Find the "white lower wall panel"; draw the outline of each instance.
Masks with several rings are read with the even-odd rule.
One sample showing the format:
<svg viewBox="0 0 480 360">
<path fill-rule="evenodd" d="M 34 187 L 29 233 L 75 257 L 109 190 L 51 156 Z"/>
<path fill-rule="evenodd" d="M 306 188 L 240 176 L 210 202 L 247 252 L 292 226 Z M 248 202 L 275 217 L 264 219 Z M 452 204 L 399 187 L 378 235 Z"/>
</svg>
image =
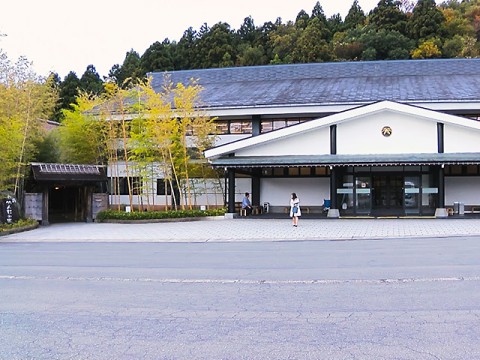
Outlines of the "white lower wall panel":
<svg viewBox="0 0 480 360">
<path fill-rule="evenodd" d="M 330 178 L 317 178 L 267 178 L 261 179 L 261 199 L 260 203 L 269 202 L 271 206 L 289 206 L 292 192 L 295 192 L 300 200 L 301 205 L 306 206 L 319 206 L 323 205 L 324 199 L 330 199 Z"/>
</svg>

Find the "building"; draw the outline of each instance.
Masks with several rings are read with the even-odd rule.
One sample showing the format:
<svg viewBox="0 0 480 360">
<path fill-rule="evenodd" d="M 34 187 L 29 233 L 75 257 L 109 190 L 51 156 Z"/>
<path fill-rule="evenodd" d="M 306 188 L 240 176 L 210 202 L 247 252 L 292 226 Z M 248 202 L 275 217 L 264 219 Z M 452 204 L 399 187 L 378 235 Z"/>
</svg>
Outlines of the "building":
<svg viewBox="0 0 480 360">
<path fill-rule="evenodd" d="M 302 201 L 302 205 L 313 212 L 324 210 L 324 204 L 330 205 L 329 216 L 433 215 L 446 216 L 447 210 L 457 203 L 464 206 L 464 210 L 474 212 L 480 209 L 480 59 L 443 59 L 439 60 L 416 60 L 301 64 L 179 71 L 167 73 L 174 83 L 186 83 L 194 77 L 203 88 L 202 99 L 209 114 L 216 117 L 220 134 L 217 146 L 204 152 L 212 166 L 224 169 L 226 182 L 226 197 L 229 212 L 233 213 L 243 191 L 251 192 L 253 204 L 260 208 L 267 203 L 270 211 L 282 211 L 288 203 L 291 192 L 296 192 Z M 152 73 L 154 87 L 162 87 L 165 73 Z"/>
</svg>

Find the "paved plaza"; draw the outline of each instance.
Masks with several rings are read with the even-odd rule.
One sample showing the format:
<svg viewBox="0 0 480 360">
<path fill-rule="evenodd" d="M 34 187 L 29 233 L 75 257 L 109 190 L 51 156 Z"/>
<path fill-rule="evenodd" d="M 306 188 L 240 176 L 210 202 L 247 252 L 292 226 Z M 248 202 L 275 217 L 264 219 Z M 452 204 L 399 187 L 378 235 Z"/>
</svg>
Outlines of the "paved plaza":
<svg viewBox="0 0 480 360">
<path fill-rule="evenodd" d="M 191 221 L 160 222 L 152 223 L 77 223 L 55 224 L 28 231 L 0 237 L 0 242 L 74 242 L 78 241 L 87 242 L 219 242 L 242 241 L 287 241 L 332 240 L 386 239 L 399 238 L 442 237 L 469 236 L 480 236 L 480 219 L 301 219 L 298 227 L 293 227 L 290 219 L 261 219 L 257 218 L 227 219 L 218 217 Z"/>
</svg>

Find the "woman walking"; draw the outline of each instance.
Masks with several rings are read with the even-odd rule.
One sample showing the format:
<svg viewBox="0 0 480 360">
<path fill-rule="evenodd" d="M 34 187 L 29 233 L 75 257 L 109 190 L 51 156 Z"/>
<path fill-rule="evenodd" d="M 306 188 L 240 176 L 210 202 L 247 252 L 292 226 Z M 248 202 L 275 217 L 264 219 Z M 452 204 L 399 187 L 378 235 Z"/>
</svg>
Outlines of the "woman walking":
<svg viewBox="0 0 480 360">
<path fill-rule="evenodd" d="M 298 216 L 299 218 L 301 216 L 301 212 L 299 204 L 299 200 L 295 192 L 291 194 L 290 207 L 290 217 L 292 217 L 293 224 L 294 228 L 298 226 Z"/>
</svg>

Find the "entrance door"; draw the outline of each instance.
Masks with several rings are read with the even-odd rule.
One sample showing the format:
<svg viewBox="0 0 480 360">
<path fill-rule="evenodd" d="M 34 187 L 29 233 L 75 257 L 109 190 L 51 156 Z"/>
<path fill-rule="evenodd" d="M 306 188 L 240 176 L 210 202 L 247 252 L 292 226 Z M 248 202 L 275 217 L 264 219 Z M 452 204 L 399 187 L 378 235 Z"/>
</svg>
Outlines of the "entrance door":
<svg viewBox="0 0 480 360">
<path fill-rule="evenodd" d="M 403 190 L 404 180 L 403 175 L 391 174 L 377 174 L 372 176 L 372 216 L 398 216 L 404 214 L 403 205 Z"/>
</svg>

